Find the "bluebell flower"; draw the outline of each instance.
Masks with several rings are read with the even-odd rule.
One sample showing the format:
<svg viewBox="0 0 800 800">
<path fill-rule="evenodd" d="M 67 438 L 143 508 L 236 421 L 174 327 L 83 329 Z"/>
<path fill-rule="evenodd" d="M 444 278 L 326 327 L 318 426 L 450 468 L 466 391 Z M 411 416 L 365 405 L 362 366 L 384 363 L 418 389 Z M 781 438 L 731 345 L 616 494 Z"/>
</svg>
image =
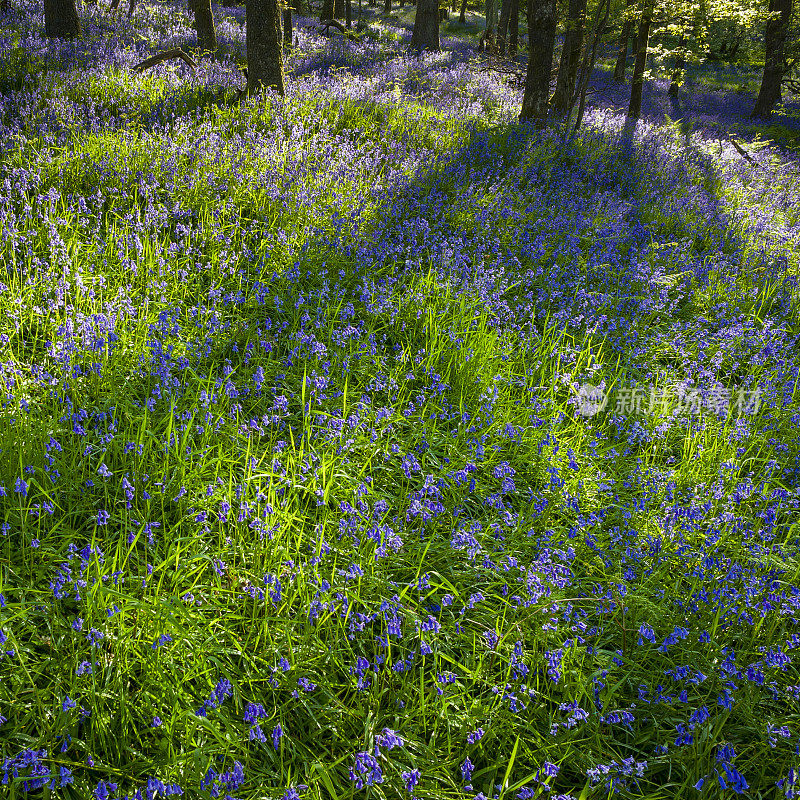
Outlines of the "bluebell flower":
<svg viewBox="0 0 800 800">
<path fill-rule="evenodd" d="M 415 787 L 419 784 L 421 776 L 421 771 L 417 769 L 413 769 L 410 771 L 405 771 L 401 772 L 401 777 L 405 785 L 406 790 L 413 798 Z"/>
</svg>

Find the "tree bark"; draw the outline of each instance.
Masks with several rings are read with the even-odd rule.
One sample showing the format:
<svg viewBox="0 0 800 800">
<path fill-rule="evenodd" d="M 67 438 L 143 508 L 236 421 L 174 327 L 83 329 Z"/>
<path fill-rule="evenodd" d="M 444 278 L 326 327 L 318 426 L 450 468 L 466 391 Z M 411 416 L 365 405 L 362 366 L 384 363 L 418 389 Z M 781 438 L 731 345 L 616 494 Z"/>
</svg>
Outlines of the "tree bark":
<svg viewBox="0 0 800 800">
<path fill-rule="evenodd" d="M 461 3 L 459 17 L 459 22 L 464 25 L 466 20 L 465 18 L 467 5 L 467 0 L 461 0 Z"/>
<path fill-rule="evenodd" d="M 293 21 L 292 16 L 292 4 L 288 2 L 282 13 L 282 28 L 284 45 L 289 49 L 292 45 Z"/>
<path fill-rule="evenodd" d="M 333 4 L 333 0 L 323 0 L 321 12 L 320 17 L 320 21 L 323 22 L 329 20 L 333 18 L 333 12 L 334 8 Z"/>
<path fill-rule="evenodd" d="M 388 15 L 391 14 L 391 0 L 384 0 L 384 13 Z"/>
<path fill-rule="evenodd" d="M 485 26 L 484 39 L 485 45 L 490 48 L 494 45 L 495 39 L 495 33 L 497 26 L 497 16 L 496 12 L 497 6 L 497 0 L 485 0 Z"/>
<path fill-rule="evenodd" d="M 508 53 L 510 57 L 515 58 L 517 54 L 519 35 L 519 0 L 511 0 L 511 8 L 508 32 Z"/>
<path fill-rule="evenodd" d="M 781 101 L 781 83 L 785 66 L 784 61 L 784 53 L 789 24 L 792 13 L 792 0 L 770 0 L 769 10 L 773 15 L 767 22 L 765 32 L 765 65 L 759 92 L 752 114 L 753 118 L 767 118 L 771 115 L 774 105 Z"/>
<path fill-rule="evenodd" d="M 556 0 L 528 0 L 529 38 L 529 53 L 524 94 L 520 116 L 521 121 L 532 120 L 540 128 L 546 126 L 556 26 Z"/>
<path fill-rule="evenodd" d="M 417 0 L 414 26 L 411 43 L 412 49 L 438 51 L 440 47 L 439 34 L 439 17 L 438 0 Z"/>
<path fill-rule="evenodd" d="M 284 76 L 281 44 L 280 13 L 277 0 L 246 0 L 246 45 L 248 77 L 247 93 L 251 94 L 266 88 L 273 88 L 279 95 L 284 96 Z"/>
<path fill-rule="evenodd" d="M 623 24 L 619 42 L 619 49 L 614 71 L 613 80 L 616 83 L 624 83 L 627 63 L 627 58 L 628 46 L 633 25 L 633 21 L 626 19 Z M 626 5 L 626 10 L 630 8 L 635 0 L 627 0 Z"/>
<path fill-rule="evenodd" d="M 643 10 L 636 37 L 637 45 L 636 56 L 631 85 L 631 93 L 627 117 L 633 120 L 640 118 L 641 110 L 644 75 L 648 50 L 648 44 L 653 12 L 652 6 L 648 5 Z"/>
<path fill-rule="evenodd" d="M 569 6 L 567 23 L 557 77 L 557 83 L 551 106 L 552 112 L 560 116 L 564 116 L 570 107 L 574 93 L 577 73 L 584 36 L 584 21 L 587 0 L 569 0 Z"/>
<path fill-rule="evenodd" d="M 81 35 L 81 28 L 75 0 L 44 0 L 45 36 L 49 38 L 73 38 Z"/>
<path fill-rule="evenodd" d="M 214 20 L 211 5 L 211 0 L 190 0 L 189 4 L 194 16 L 198 39 L 198 45 L 201 50 L 213 52 L 217 50 L 217 43 Z"/>
<path fill-rule="evenodd" d="M 348 29 L 352 28 L 352 0 L 345 0 L 345 14 L 346 26 Z"/>
<path fill-rule="evenodd" d="M 345 15 L 345 7 L 344 0 L 334 0 L 334 13 L 332 18 L 339 19 L 343 18 Z"/>
<path fill-rule="evenodd" d="M 502 0 L 497 33 L 497 42 L 498 54 L 502 56 L 505 55 L 510 22 L 512 0 Z"/>
</svg>

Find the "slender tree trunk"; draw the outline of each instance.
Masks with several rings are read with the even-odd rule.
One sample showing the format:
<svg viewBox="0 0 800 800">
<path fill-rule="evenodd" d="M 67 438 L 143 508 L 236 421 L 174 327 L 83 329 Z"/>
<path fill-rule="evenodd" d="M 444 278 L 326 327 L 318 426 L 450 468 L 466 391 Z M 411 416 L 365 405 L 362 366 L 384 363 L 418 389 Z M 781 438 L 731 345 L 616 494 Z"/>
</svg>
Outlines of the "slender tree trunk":
<svg viewBox="0 0 800 800">
<path fill-rule="evenodd" d="M 515 58 L 517 53 L 519 34 L 519 0 L 511 0 L 511 8 L 508 33 L 508 53 L 510 57 Z"/>
<path fill-rule="evenodd" d="M 277 0 L 246 0 L 246 46 L 248 77 L 247 91 L 251 94 L 266 88 L 273 88 L 279 95 L 284 96 L 284 79 L 280 25 L 280 13 Z"/>
<path fill-rule="evenodd" d="M 334 13 L 333 18 L 340 19 L 344 17 L 345 13 L 344 0 L 334 0 Z"/>
<path fill-rule="evenodd" d="M 643 10 L 637 33 L 637 48 L 633 74 L 631 84 L 631 93 L 627 117 L 633 120 L 640 118 L 641 110 L 644 75 L 648 50 L 648 44 L 653 12 L 652 6 L 648 5 Z"/>
<path fill-rule="evenodd" d="M 384 13 L 388 15 L 389 14 L 391 14 L 391 0 L 384 0 Z"/>
<path fill-rule="evenodd" d="M 528 0 L 529 38 L 529 53 L 525 87 L 520 116 L 520 121 L 533 120 L 538 128 L 546 126 L 556 26 L 556 0 Z"/>
<path fill-rule="evenodd" d="M 459 22 L 464 25 L 466 20 L 465 18 L 467 5 L 467 0 L 461 0 L 461 3 L 459 17 Z"/>
<path fill-rule="evenodd" d="M 613 76 L 614 83 L 623 83 L 625 80 L 625 75 L 627 63 L 627 55 L 631 29 L 633 23 L 629 21 L 624 21 L 619 43 L 619 48 Z"/>
<path fill-rule="evenodd" d="M 352 0 L 345 0 L 345 13 L 346 27 L 351 30 L 352 27 Z"/>
<path fill-rule="evenodd" d="M 494 43 L 496 27 L 496 14 L 497 0 L 485 0 L 485 24 L 484 41 L 486 46 L 491 48 Z"/>
<path fill-rule="evenodd" d="M 571 116 L 575 101 L 577 98 L 578 104 L 576 119 L 572 134 L 573 137 L 581 126 L 586 106 L 586 97 L 589 81 L 597 60 L 598 48 L 607 23 L 611 8 L 611 0 L 602 0 L 598 6 L 591 36 L 591 45 L 587 42 L 582 62 L 578 73 L 576 89 L 566 113 L 565 128 L 565 133 L 569 132 Z"/>
<path fill-rule="evenodd" d="M 682 82 L 683 72 L 685 65 L 685 53 L 684 49 L 685 43 L 685 36 L 682 36 L 679 45 L 678 51 L 676 55 L 670 80 L 670 85 L 668 91 L 668 96 L 672 98 L 678 97 L 680 86 Z"/>
<path fill-rule="evenodd" d="M 211 0 L 190 0 L 190 7 L 193 12 L 198 39 L 198 45 L 201 50 L 213 52 L 217 50 L 217 43 L 214 20 L 211 5 Z"/>
<path fill-rule="evenodd" d="M 293 24 L 291 3 L 288 2 L 282 13 L 282 28 L 284 45 L 288 48 L 291 48 L 292 44 Z"/>
<path fill-rule="evenodd" d="M 73 38 L 81 35 L 81 28 L 75 0 L 44 0 L 45 36 L 49 38 Z"/>
<path fill-rule="evenodd" d="M 552 112 L 560 116 L 564 116 L 570 107 L 575 89 L 575 85 L 584 35 L 584 19 L 586 11 L 586 0 L 569 0 L 569 6 L 567 24 L 557 77 L 557 84 L 551 107 Z"/>
<path fill-rule="evenodd" d="M 755 118 L 767 118 L 771 115 L 774 105 L 781 101 L 781 83 L 785 66 L 784 61 L 784 53 L 789 23 L 792 13 L 792 0 L 770 0 L 769 11 L 778 16 L 773 16 L 767 21 L 764 40 L 765 46 L 765 62 L 761 85 L 756 103 L 751 116 Z"/>
<path fill-rule="evenodd" d="M 324 21 L 329 20 L 333 18 L 334 9 L 333 0 L 323 0 L 320 16 L 320 21 Z"/>
<path fill-rule="evenodd" d="M 626 19 L 623 24 L 619 42 L 619 49 L 614 71 L 613 79 L 615 83 L 624 83 L 627 63 L 628 46 L 633 25 L 633 20 Z M 636 0 L 626 0 L 626 10 L 630 8 Z"/>
<path fill-rule="evenodd" d="M 439 21 L 438 0 L 417 0 L 414 26 L 411 43 L 412 48 L 420 50 L 431 50 L 436 51 L 440 50 L 439 33 Z"/>
<path fill-rule="evenodd" d="M 509 33 L 512 0 L 502 0 L 497 35 L 497 42 L 498 54 L 502 56 L 506 54 L 506 45 Z"/>
</svg>

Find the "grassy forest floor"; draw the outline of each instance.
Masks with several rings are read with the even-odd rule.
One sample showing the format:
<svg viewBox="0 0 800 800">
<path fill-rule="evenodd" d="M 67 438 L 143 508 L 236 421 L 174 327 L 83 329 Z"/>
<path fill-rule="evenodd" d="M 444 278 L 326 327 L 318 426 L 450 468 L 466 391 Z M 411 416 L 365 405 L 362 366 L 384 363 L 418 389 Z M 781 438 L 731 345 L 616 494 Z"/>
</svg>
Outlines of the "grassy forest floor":
<svg viewBox="0 0 800 800">
<path fill-rule="evenodd" d="M 593 107 L 575 141 L 515 124 L 522 90 L 479 68 L 466 38 L 446 37 L 441 54 L 407 55 L 408 29 L 375 18 L 357 41 L 325 38 L 303 19 L 288 63 L 288 95 L 227 103 L 241 85 L 242 9 L 216 8 L 222 54 L 133 74 L 130 67 L 154 52 L 195 41 L 186 12 L 176 5 L 144 1 L 131 20 L 86 10 L 84 39 L 71 43 L 45 41 L 38 4 L 16 0 L 0 31 L 0 717 L 0 779 L 5 797 L 350 798 L 534 798 L 794 796 L 799 764 L 800 339 L 798 162 L 791 149 L 731 143 L 724 113 L 688 126 L 659 124 L 651 97 L 634 139 L 624 139 L 618 105 Z M 789 102 L 778 121 L 787 131 L 797 110 Z"/>
</svg>

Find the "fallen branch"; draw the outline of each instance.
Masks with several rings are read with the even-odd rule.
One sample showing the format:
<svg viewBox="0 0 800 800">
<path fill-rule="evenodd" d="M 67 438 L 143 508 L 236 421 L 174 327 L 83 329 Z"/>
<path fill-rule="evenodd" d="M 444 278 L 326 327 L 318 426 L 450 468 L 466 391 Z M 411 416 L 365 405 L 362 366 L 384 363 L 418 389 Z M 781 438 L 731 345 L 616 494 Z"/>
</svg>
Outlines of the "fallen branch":
<svg viewBox="0 0 800 800">
<path fill-rule="evenodd" d="M 731 136 L 727 136 L 727 138 L 737 151 L 737 152 L 750 162 L 759 166 L 760 166 L 744 148 Z"/>
<path fill-rule="evenodd" d="M 321 21 L 319 31 L 327 33 L 330 27 L 334 27 L 343 34 L 347 33 L 344 25 L 339 21 L 334 19 L 327 20 Z"/>
<path fill-rule="evenodd" d="M 179 48 L 174 49 L 157 54 L 146 59 L 133 67 L 131 71 L 139 73 L 154 66 L 163 61 L 173 59 L 182 59 L 190 68 L 194 69 L 198 66 L 190 57 Z"/>
</svg>

